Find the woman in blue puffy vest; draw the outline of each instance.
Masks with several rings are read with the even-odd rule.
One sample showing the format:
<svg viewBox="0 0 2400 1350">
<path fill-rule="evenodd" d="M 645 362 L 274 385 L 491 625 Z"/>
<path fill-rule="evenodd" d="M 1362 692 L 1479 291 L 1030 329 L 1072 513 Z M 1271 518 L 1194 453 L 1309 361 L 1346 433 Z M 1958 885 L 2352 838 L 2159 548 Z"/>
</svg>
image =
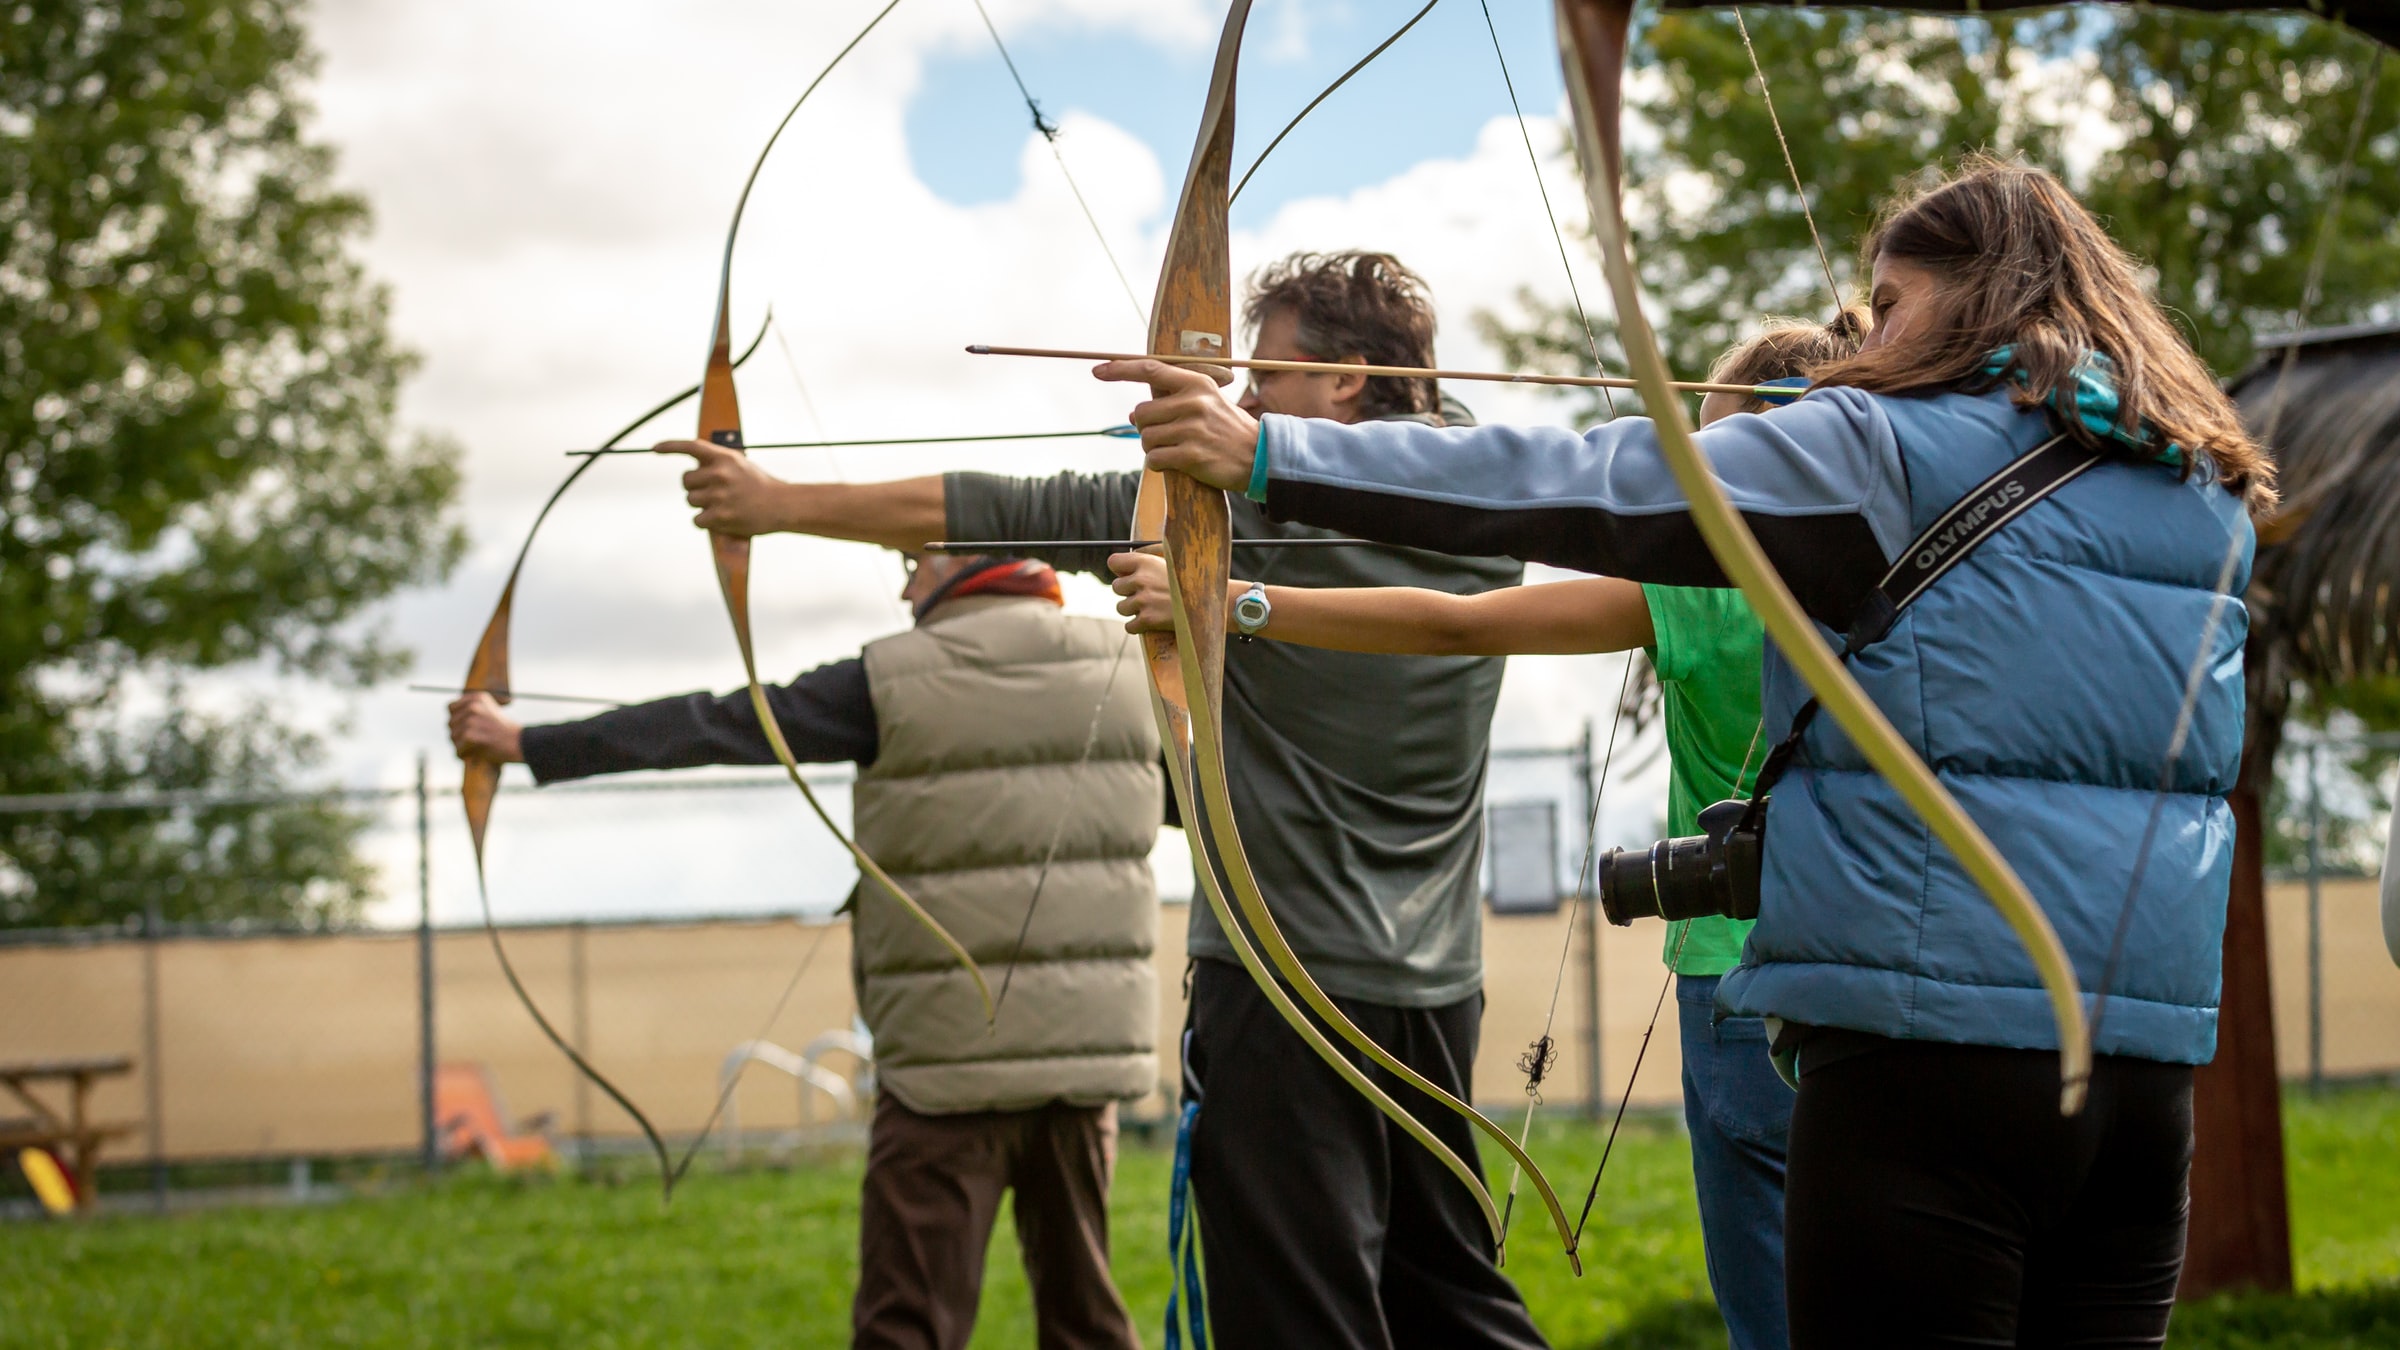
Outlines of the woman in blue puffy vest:
<svg viewBox="0 0 2400 1350">
<path fill-rule="evenodd" d="M 2162 1344 L 2181 1264 L 2191 1137 L 2191 1067 L 2212 1057 L 2234 822 L 2223 798 L 2239 766 L 2250 514 L 2273 506 L 2272 469 L 2207 371 L 2140 284 L 2134 263 L 2054 177 L 2034 168 L 1982 161 L 1892 209 L 1868 241 L 1877 332 L 1793 406 L 1721 419 L 1697 438 L 1721 481 L 1812 618 L 1838 635 L 1916 534 L 2010 461 L 2062 432 L 2105 458 L 1979 544 L 1849 664 L 1865 689 L 2018 870 L 2060 934 L 2086 992 L 2107 988 L 2088 1106 L 2061 1118 L 2056 1035 L 2033 964 L 1975 884 L 1828 718 L 1812 722 L 1768 812 L 1758 926 L 1719 992 L 1720 1014 L 1773 1017 L 1800 1090 L 1789 1156 L 1786 1267 L 1794 1345 Z M 1513 556 L 1648 582 L 1725 586 L 1644 419 L 1622 418 L 1580 435 L 1560 428 L 1333 423 L 1240 413 L 1203 376 L 1137 360 L 1100 369 L 1159 391 L 1135 412 L 1150 463 L 1261 498 L 1271 515 L 1453 554 Z M 1770 736 L 1792 725 L 1807 691 L 1771 648 L 1762 687 Z M 2189 734 L 2169 755 L 2193 671 Z"/>
</svg>

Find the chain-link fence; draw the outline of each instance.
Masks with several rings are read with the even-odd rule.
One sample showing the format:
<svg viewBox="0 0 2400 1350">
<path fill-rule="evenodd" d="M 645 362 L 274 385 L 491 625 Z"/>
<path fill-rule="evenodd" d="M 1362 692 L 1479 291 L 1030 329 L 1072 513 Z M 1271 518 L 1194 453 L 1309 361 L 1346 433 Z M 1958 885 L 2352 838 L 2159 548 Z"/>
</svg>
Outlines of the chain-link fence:
<svg viewBox="0 0 2400 1350">
<path fill-rule="evenodd" d="M 370 928 L 325 933 L 149 922 L 114 928 L 0 932 L 0 1067 L 67 1060 L 127 1061 L 92 1085 L 85 1107 L 94 1122 L 125 1126 L 105 1157 L 157 1171 L 213 1160 L 433 1156 L 435 1072 L 443 1065 L 481 1065 L 513 1121 L 543 1117 L 562 1152 L 587 1154 L 632 1146 L 631 1123 L 550 1048 L 506 987 L 479 919 L 472 855 L 439 787 L 341 793 L 379 814 L 373 837 L 389 890 Z M 798 811 L 780 777 L 746 774 L 640 780 L 503 795 L 494 827 L 493 896 L 511 958 L 552 1023 L 676 1138 L 701 1130 L 729 1063 L 744 1073 L 726 1118 L 757 1145 L 820 1131 L 856 1107 L 807 1050 L 857 1038 L 846 925 L 832 914 L 855 875 Z M 1485 1018 L 1473 1081 L 1488 1104 L 1523 1103 L 1517 1059 L 1537 1036 L 1552 1035 L 1559 1059 L 1542 1090 L 1552 1107 L 1592 1110 L 1623 1091 L 1663 976 L 1657 928 L 1592 925 L 1574 901 L 1593 811 L 1595 758 L 1589 735 L 1570 745 L 1494 752 Z M 2400 1072 L 2400 980 L 2381 944 L 2375 877 L 2319 867 L 2271 884 L 2268 902 L 2279 1046 L 2287 1077 L 2321 1080 Z M 1171 1048 L 1181 1023 L 1188 868 L 1172 835 L 1161 848 L 1158 1045 Z M 0 800 L 0 811 L 174 810 L 232 800 L 163 794 Z M 1673 1034 L 1651 1043 L 1634 1103 L 1665 1107 L 1680 1096 Z M 1135 1122 L 1163 1114 L 1174 1071 L 1162 1057 L 1159 1092 L 1127 1109 Z M 823 774 L 829 808 L 845 810 L 847 774 Z M 771 1025 L 766 1014 L 787 983 L 794 991 Z"/>
</svg>

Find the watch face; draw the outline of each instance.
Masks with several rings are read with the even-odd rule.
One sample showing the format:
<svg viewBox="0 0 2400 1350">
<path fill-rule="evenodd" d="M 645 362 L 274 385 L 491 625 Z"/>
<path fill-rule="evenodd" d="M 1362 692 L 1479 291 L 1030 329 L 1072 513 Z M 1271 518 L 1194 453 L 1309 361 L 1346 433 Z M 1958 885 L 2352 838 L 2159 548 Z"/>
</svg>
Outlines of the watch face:
<svg viewBox="0 0 2400 1350">
<path fill-rule="evenodd" d="M 1234 617 L 1238 626 L 1246 632 L 1256 632 L 1268 623 L 1271 612 L 1271 607 L 1262 588 L 1254 588 L 1241 596 L 1234 605 Z"/>
</svg>

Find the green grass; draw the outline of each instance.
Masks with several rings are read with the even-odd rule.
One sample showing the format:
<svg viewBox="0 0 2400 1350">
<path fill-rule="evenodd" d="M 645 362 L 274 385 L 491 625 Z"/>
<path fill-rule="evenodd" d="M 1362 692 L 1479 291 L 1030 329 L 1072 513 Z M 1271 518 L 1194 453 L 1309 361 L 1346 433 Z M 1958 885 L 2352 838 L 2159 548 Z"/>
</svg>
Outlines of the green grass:
<svg viewBox="0 0 2400 1350">
<path fill-rule="evenodd" d="M 391 1346 L 837 1346 L 845 1343 L 855 1252 L 856 1155 L 843 1152 L 791 1169 L 695 1176 L 663 1209 L 649 1180 L 628 1168 L 618 1183 L 461 1175 L 431 1187 L 406 1186 L 321 1208 L 246 1210 L 10 1228 L 0 1238 L 0 1345 L 36 1347 Z M 2287 1115 L 2299 1296 L 2214 1299 L 2178 1313 L 2178 1347 L 2400 1346 L 2400 1092 L 2360 1090 L 2291 1103 Z M 1636 1123 L 1619 1142 L 1586 1243 L 1586 1276 L 1574 1279 L 1521 1196 L 1510 1266 L 1542 1326 L 1563 1350 L 1723 1346 L 1708 1294 L 1683 1140 L 1664 1124 Z M 1156 1148 L 1126 1148 L 1113 1203 L 1117 1272 L 1147 1342 L 1155 1345 L 1169 1279 L 1163 1250 L 1167 1157 Z M 977 1346 L 1032 1345 L 1028 1297 L 1006 1222 L 995 1236 Z M 1537 1132 L 1535 1154 L 1579 1202 L 1600 1142 L 1589 1128 L 1559 1123 Z"/>
</svg>

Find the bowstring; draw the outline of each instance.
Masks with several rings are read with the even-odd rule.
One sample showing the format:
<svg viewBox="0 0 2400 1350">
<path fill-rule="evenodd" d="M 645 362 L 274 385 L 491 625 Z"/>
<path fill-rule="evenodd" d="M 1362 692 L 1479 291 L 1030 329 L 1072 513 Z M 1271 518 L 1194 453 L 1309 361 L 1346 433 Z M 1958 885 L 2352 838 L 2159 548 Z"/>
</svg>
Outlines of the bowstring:
<svg viewBox="0 0 2400 1350">
<path fill-rule="evenodd" d="M 1623 706 L 1634 663 L 1630 654 L 1624 668 L 1586 833 L 1586 846 L 1577 877 L 1577 898 L 1569 913 L 1569 920 L 1540 1037 L 1533 1044 L 1534 1064 L 1528 1071 L 1528 1102 L 1518 1141 L 1521 1149 L 1528 1144 L 1535 1108 L 1540 1104 L 1539 1083 L 1544 1074 L 1540 1061 L 1544 1049 L 1554 1049 L 1555 1018 L 1581 912 L 1593 902 L 1591 879 L 1597 830 L 1617 733 L 1627 715 Z M 1594 370 L 1605 375 L 1606 367 L 1598 350 L 1596 330 L 1581 296 L 1554 207 L 1488 1 L 1477 0 L 1547 220 Z M 1522 1171 L 1513 1164 L 1503 1210 L 1501 1239 L 1504 1250 Z M 1618 415 L 1611 390 L 1601 390 L 1610 419 Z"/>
<path fill-rule="evenodd" d="M 1255 158 L 1228 195 L 1228 208 L 1240 196 L 1247 183 L 1285 138 L 1312 112 L 1352 78 L 1397 42 L 1433 10 L 1440 0 L 1429 1 L 1380 43 L 1347 69 L 1313 98 L 1286 123 Z"/>
<path fill-rule="evenodd" d="M 1754 45 L 1740 6 L 1736 5 L 1732 10 L 1743 46 L 1755 77 L 1784 163 L 1791 181 L 1837 316 L 1843 305 L 1839 284 L 1836 280 L 1803 183 L 1779 116 L 1768 79 Z"/>
<path fill-rule="evenodd" d="M 1003 974 L 1001 986 L 995 997 L 987 1034 L 996 1033 L 998 1016 L 1013 982 L 1013 975 L 1030 933 L 1030 929 L 1045 888 L 1047 878 L 1062 842 L 1066 826 L 1072 814 L 1061 806 L 1057 814 L 1053 831 L 1038 870 L 1035 884 Z M 1119 643 L 1106 680 L 1088 721 L 1083 747 L 1070 775 L 1081 779 L 1095 752 L 1102 723 L 1127 652 L 1136 643 L 1129 639 Z"/>
<path fill-rule="evenodd" d="M 1679 965 L 1691 931 L 1691 924 L 1687 920 L 1678 934 L 1675 948 L 1667 960 L 1667 970 L 1610 1127 L 1603 1150 L 1576 1225 L 1574 1244 L 1577 1248 L 1596 1202 L 1598 1191 L 1627 1110 L 1666 998 L 1677 982 Z M 1745 782 L 1752 782 L 1752 762 L 1761 745 L 1764 723 L 1762 714 L 1735 780 L 1736 791 L 1741 791 Z M 1595 1037 L 1598 1033 L 1598 1020 L 1595 1014 Z"/>
<path fill-rule="evenodd" d="M 1046 115 L 1029 89 L 982 0 L 971 0 L 1007 69 L 1032 120 L 1033 127 L 1043 138 L 1077 205 L 1142 326 L 1148 326 L 1147 312 L 1117 257 L 1070 168 L 1059 144 L 1061 126 Z"/>
<path fill-rule="evenodd" d="M 833 482 L 846 485 L 850 480 L 836 447 L 844 443 L 831 438 L 827 424 L 814 400 L 782 325 L 773 322 L 770 314 L 770 325 L 787 370 L 811 423 L 816 427 L 820 441 L 806 448 L 820 449 Z M 878 584 L 887 596 L 893 594 L 887 580 Z M 745 451 L 776 447 L 771 444 L 764 446 L 745 446 Z M 894 444 L 910 443 L 917 438 L 887 442 Z"/>
<path fill-rule="evenodd" d="M 830 919 L 818 927 L 818 932 L 759 1030 L 746 1044 L 761 1042 L 771 1033 L 835 925 Z M 668 1182 L 669 1190 L 680 1181 L 704 1145 L 739 1084 L 741 1075 L 738 1069 L 722 1085 L 710 1111 L 686 1150 L 671 1171 Z"/>
<path fill-rule="evenodd" d="M 1579 323 L 1587 340 L 1587 347 L 1595 372 L 1604 375 L 1607 371 L 1597 345 L 1596 331 L 1582 299 L 1555 211 L 1530 134 L 1496 28 L 1488 0 L 1478 0 L 1487 31 L 1545 212 Z M 1612 420 L 1617 414 L 1612 392 L 1603 386 L 1603 401 Z"/>
<path fill-rule="evenodd" d="M 1544 1049 L 1554 1049 L 1553 1028 L 1580 915 L 1593 898 L 1587 879 L 1591 876 L 1599 822 L 1618 732 L 1627 718 L 1624 706 L 1636 657 L 1628 652 L 1614 706 L 1609 735 L 1604 748 L 1587 823 L 1585 846 L 1577 874 L 1576 890 L 1541 1033 L 1533 1046 L 1526 1090 L 1528 1101 L 1518 1140 L 1519 1149 L 1527 1148 L 1535 1109 L 1541 1102 L 1540 1081 L 1545 1075 L 1541 1058 Z M 1500 1246 L 1504 1253 L 1523 1170 L 1512 1159 L 1510 1179 L 1503 1207 Z M 1598 1029 L 1595 1009 L 1595 1037 Z"/>
<path fill-rule="evenodd" d="M 775 323 L 770 311 L 769 323 L 788 372 L 799 395 L 805 412 L 821 440 L 831 436 L 781 325 Z M 829 450 L 828 457 L 829 463 L 834 459 Z"/>
<path fill-rule="evenodd" d="M 2112 931 L 2111 942 L 2094 1002 L 2091 1034 L 2095 1052 L 2113 984 L 2129 934 L 2132 915 L 2181 754 L 2186 747 L 2218 631 L 2232 600 L 2231 587 L 2246 535 L 2239 527 L 2232 529 L 2198 645 L 2187 671 L 2178 712 L 2151 802 L 2126 893 Z M 2319 302 L 2325 262 L 2368 122 L 2383 65 L 2384 51 L 2380 46 L 2360 80 L 2357 105 L 2342 156 L 2336 168 L 2319 232 L 2313 245 L 2295 318 L 2296 329 Z M 2290 383 L 2300 343 L 2286 345 L 2259 444 L 2271 453 L 2289 397 Z"/>
</svg>

